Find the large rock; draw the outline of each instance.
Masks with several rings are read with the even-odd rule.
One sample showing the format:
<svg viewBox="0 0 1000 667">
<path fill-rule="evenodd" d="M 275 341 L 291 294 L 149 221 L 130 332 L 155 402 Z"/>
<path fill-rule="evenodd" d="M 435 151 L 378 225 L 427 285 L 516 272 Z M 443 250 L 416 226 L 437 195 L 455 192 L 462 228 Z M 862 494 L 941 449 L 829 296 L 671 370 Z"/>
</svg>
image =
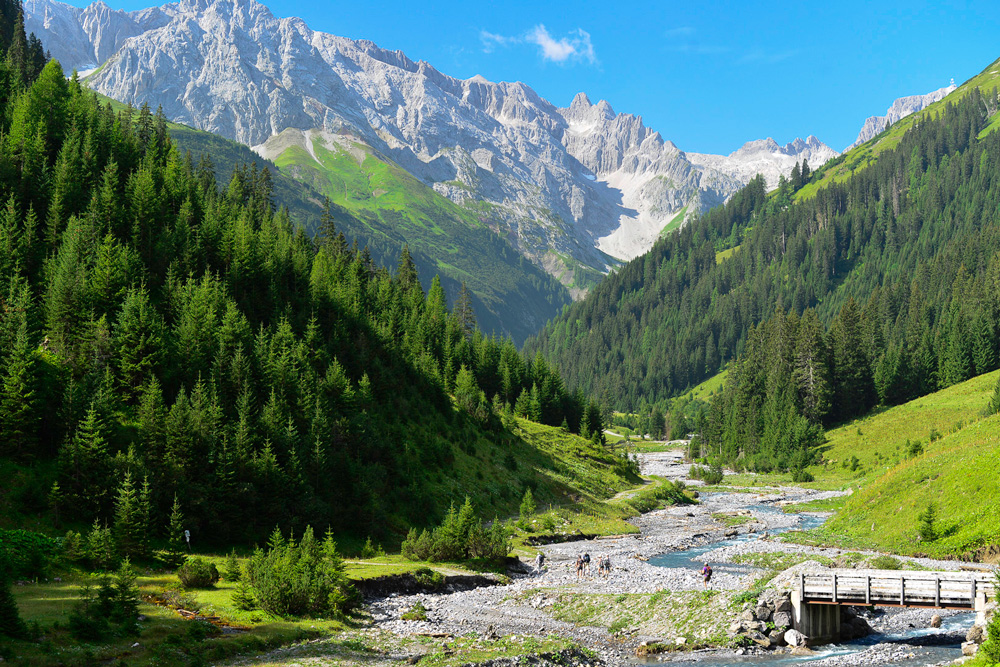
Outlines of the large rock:
<svg viewBox="0 0 1000 667">
<path fill-rule="evenodd" d="M 967 642 L 980 643 L 984 642 L 984 627 L 975 623 L 967 632 L 966 637 Z"/>
<path fill-rule="evenodd" d="M 940 615 L 936 614 L 931 617 L 930 626 L 932 628 L 940 628 L 942 624 L 942 619 Z"/>
<path fill-rule="evenodd" d="M 966 642 L 961 645 L 962 651 L 963 656 L 975 656 L 977 653 L 979 648 L 979 644 L 972 642 Z"/>
<path fill-rule="evenodd" d="M 794 629 L 790 629 L 784 633 L 783 638 L 788 645 L 794 647 L 804 647 L 807 640 L 806 636 L 800 632 Z"/>
<path fill-rule="evenodd" d="M 791 613 L 785 612 L 775 612 L 772 616 L 772 621 L 775 627 L 782 628 L 787 628 L 791 626 L 793 621 Z"/>
<path fill-rule="evenodd" d="M 771 620 L 773 610 L 770 606 L 766 605 L 759 605 L 755 610 L 755 614 L 758 620 L 766 622 Z"/>
</svg>

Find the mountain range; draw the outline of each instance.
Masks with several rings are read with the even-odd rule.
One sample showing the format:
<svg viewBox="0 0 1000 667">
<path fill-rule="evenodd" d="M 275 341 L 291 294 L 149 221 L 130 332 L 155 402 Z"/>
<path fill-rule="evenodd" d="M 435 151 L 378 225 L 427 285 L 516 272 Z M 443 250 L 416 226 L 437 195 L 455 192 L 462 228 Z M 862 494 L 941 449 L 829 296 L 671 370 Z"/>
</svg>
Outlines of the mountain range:
<svg viewBox="0 0 1000 667">
<path fill-rule="evenodd" d="M 396 164 L 458 205 L 487 204 L 483 218 L 523 254 L 580 293 L 602 272 L 648 249 L 668 223 L 720 204 L 761 169 L 772 184 L 803 157 L 818 165 L 837 153 L 812 137 L 779 148 L 773 141 L 752 142 L 727 157 L 686 153 L 643 124 L 640 116 L 615 112 L 606 100 L 594 104 L 580 93 L 568 108 L 558 108 L 523 83 L 491 82 L 479 76 L 464 81 L 450 77 L 430 66 L 363 40 L 353 40 L 313 31 L 300 18 L 277 18 L 255 0 L 190 0 L 135 12 L 114 11 L 100 1 L 82 9 L 49 0 L 29 0 L 25 4 L 27 28 L 39 35 L 66 69 L 84 72 L 88 86 L 119 101 L 162 107 L 168 118 L 254 146 L 263 155 L 277 160 L 291 145 L 347 153 L 362 145 L 367 153 Z M 577 275 L 582 267 L 589 280 Z"/>
<path fill-rule="evenodd" d="M 162 107 L 168 118 L 252 146 L 258 152 L 336 201 L 349 195 L 342 185 L 365 174 L 339 172 L 377 161 L 398 168 L 473 215 L 474 221 L 489 227 L 526 258 L 556 278 L 578 299 L 610 269 L 647 251 L 661 234 L 680 226 L 691 216 L 721 204 L 760 172 L 771 189 L 805 158 L 814 169 L 839 153 L 812 136 L 781 146 L 771 138 L 749 142 L 727 156 L 683 151 L 633 114 L 615 112 L 608 101 L 593 102 L 582 92 L 565 108 L 557 107 L 520 82 L 491 82 L 479 75 L 462 81 L 366 40 L 355 40 L 314 31 L 299 18 L 278 18 L 256 0 L 188 0 L 134 12 L 115 11 L 100 1 L 81 9 L 51 0 L 26 0 L 26 28 L 41 37 L 67 72 L 78 69 L 89 87 L 118 101 Z M 923 97 L 905 104 L 906 110 L 934 100 Z"/>
</svg>

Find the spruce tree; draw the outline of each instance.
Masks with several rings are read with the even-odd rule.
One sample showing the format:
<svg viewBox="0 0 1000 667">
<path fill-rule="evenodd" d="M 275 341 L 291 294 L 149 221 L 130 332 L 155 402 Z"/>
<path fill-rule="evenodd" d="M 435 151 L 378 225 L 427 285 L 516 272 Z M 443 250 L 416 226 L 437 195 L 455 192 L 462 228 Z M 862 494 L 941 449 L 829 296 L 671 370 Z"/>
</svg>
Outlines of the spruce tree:
<svg viewBox="0 0 1000 667">
<path fill-rule="evenodd" d="M 178 554 L 183 551 L 185 542 L 184 537 L 184 518 L 179 499 L 176 493 L 175 493 L 167 528 L 167 541 L 169 549 L 173 554 Z"/>
</svg>

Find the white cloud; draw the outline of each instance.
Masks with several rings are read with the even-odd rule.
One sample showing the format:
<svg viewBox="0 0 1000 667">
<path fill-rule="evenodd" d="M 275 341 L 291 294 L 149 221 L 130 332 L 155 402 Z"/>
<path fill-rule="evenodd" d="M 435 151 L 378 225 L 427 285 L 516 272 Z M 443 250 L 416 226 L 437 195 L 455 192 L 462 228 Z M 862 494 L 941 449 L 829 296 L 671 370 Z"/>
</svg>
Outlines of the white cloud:
<svg viewBox="0 0 1000 667">
<path fill-rule="evenodd" d="M 482 44 L 483 52 L 488 53 L 492 53 L 496 47 L 505 47 L 511 44 L 517 43 L 521 41 L 518 37 L 510 37 L 489 32 L 485 30 L 480 30 L 480 40 Z"/>
<path fill-rule="evenodd" d="M 540 53 L 544 59 L 559 63 L 565 63 L 569 61 L 586 61 L 592 64 L 596 62 L 596 54 L 589 33 L 581 29 L 572 30 L 567 36 L 557 40 L 552 37 L 544 25 L 540 24 L 532 29 L 525 38 L 527 42 L 535 44 L 540 48 Z"/>
<path fill-rule="evenodd" d="M 542 24 L 538 24 L 526 34 L 522 36 L 508 36 L 481 30 L 479 36 L 483 53 L 492 53 L 498 49 L 526 43 L 536 45 L 543 59 L 561 64 L 576 62 L 586 62 L 590 64 L 597 64 L 597 58 L 589 33 L 581 29 L 572 30 L 566 36 L 559 39 L 554 38 Z"/>
</svg>

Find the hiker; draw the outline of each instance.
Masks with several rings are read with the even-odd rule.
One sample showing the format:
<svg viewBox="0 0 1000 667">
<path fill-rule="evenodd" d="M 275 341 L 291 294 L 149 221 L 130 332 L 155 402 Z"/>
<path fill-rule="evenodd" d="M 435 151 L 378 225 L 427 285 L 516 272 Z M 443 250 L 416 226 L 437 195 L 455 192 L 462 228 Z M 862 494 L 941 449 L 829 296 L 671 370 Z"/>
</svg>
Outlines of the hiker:
<svg viewBox="0 0 1000 667">
<path fill-rule="evenodd" d="M 590 565 L 591 559 L 589 553 L 583 553 L 583 566 L 584 572 L 586 576 L 590 576 Z"/>
<path fill-rule="evenodd" d="M 605 572 L 604 575 L 607 579 L 610 574 L 611 569 L 610 556 L 606 554 L 604 561 L 604 568 Z"/>
<path fill-rule="evenodd" d="M 582 576 L 584 565 L 582 557 L 578 554 L 576 561 L 576 571 L 577 579 L 580 579 Z"/>
<path fill-rule="evenodd" d="M 540 574 L 541 573 L 545 558 L 544 553 L 540 552 L 536 555 L 535 564 L 536 572 Z"/>
<path fill-rule="evenodd" d="M 712 569 L 708 563 L 704 563 L 702 570 L 703 580 L 703 586 L 707 588 L 710 584 L 710 580 L 712 576 Z"/>
</svg>

